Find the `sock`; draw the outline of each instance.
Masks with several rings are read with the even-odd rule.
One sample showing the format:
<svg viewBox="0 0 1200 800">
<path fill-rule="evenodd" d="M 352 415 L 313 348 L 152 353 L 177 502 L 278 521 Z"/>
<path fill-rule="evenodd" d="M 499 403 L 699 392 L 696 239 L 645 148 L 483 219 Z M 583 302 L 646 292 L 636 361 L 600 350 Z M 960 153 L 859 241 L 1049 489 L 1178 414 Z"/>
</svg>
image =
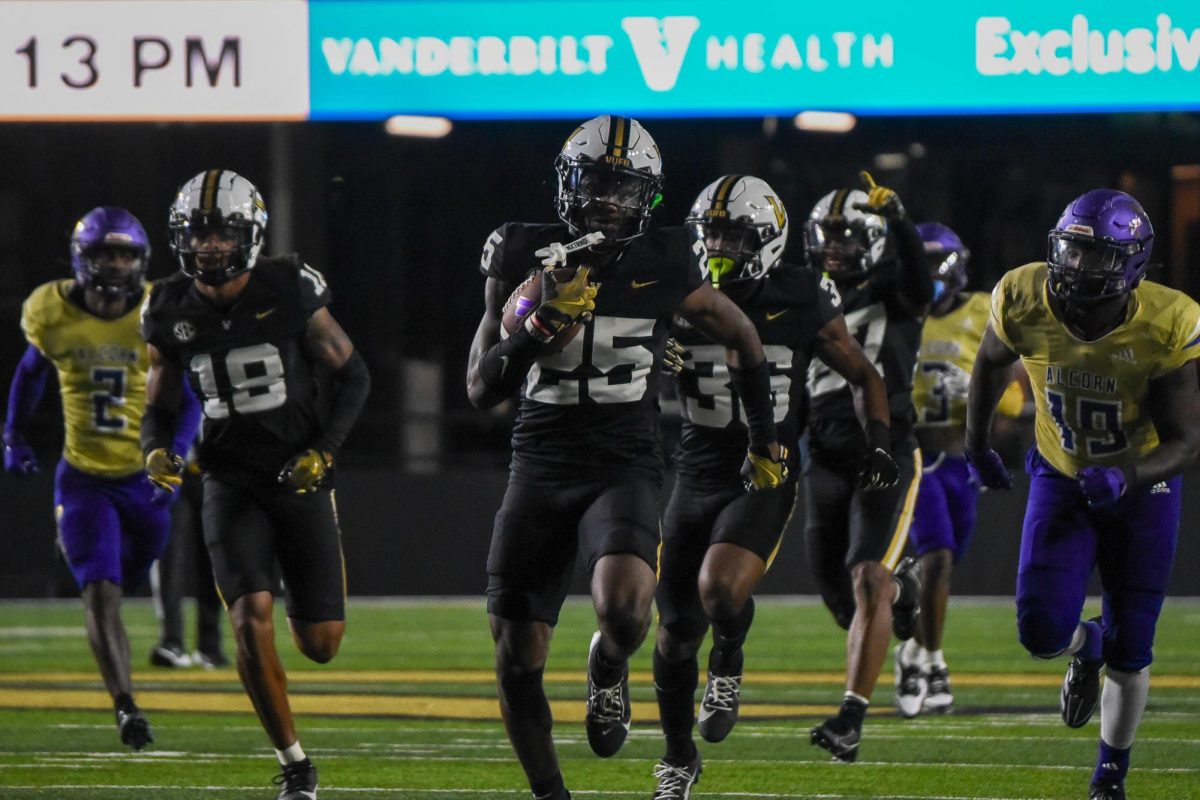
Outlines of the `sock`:
<svg viewBox="0 0 1200 800">
<path fill-rule="evenodd" d="M 298 740 L 283 750 L 276 749 L 275 752 L 280 763 L 284 765 L 304 761 L 306 757 L 298 741 Z"/>
<path fill-rule="evenodd" d="M 595 651 L 591 670 L 592 678 L 597 686 L 606 688 L 616 685 L 623 676 L 625 663 L 609 664 L 602 654 L 602 649 L 598 646 Z"/>
<path fill-rule="evenodd" d="M 696 749 L 692 734 L 694 722 L 694 699 L 698 681 L 698 663 L 695 655 L 678 663 L 667 661 L 655 647 L 653 654 L 653 672 L 661 722 L 666 740 L 666 760 L 675 765 L 686 765 L 695 757 Z"/>
<path fill-rule="evenodd" d="M 1099 623 L 1090 620 L 1079 623 L 1073 635 L 1071 643 L 1066 651 L 1083 660 L 1096 661 L 1102 659 L 1103 634 Z"/>
<path fill-rule="evenodd" d="M 923 657 L 925 653 L 914 637 L 901 643 L 899 657 L 902 665 L 906 666 L 919 665 L 923 663 Z"/>
<path fill-rule="evenodd" d="M 1128 749 L 1132 744 L 1147 701 L 1150 677 L 1148 667 L 1136 672 L 1128 672 L 1107 668 L 1101 695 L 1101 740 L 1109 743 L 1116 749 Z"/>
<path fill-rule="evenodd" d="M 1096 766 L 1091 781 L 1094 784 L 1102 782 L 1110 782 L 1123 783 L 1128 770 L 1131 748 L 1118 748 L 1114 747 L 1101 738 L 1099 744 L 1099 752 Z"/>
<path fill-rule="evenodd" d="M 135 711 L 137 707 L 133 700 L 132 695 L 128 693 L 119 693 L 114 699 L 114 710 L 129 713 Z"/>
<path fill-rule="evenodd" d="M 934 651 L 923 651 L 924 657 L 924 662 L 933 668 L 946 668 L 946 663 L 942 649 Z"/>
<path fill-rule="evenodd" d="M 531 786 L 535 800 L 555 800 L 562 796 L 567 796 L 565 786 L 561 772 L 557 772 L 550 778 L 545 780 L 532 783 Z"/>
<path fill-rule="evenodd" d="M 754 598 L 750 597 L 739 612 L 732 617 L 712 620 L 713 638 L 713 646 L 709 660 L 709 671 L 719 675 L 731 675 L 740 674 L 743 662 L 741 651 L 754 618 L 755 608 Z"/>
<path fill-rule="evenodd" d="M 839 711 L 839 716 L 845 719 L 857 728 L 861 728 L 869 703 L 867 699 L 851 691 L 847 691 L 844 696 Z"/>
</svg>

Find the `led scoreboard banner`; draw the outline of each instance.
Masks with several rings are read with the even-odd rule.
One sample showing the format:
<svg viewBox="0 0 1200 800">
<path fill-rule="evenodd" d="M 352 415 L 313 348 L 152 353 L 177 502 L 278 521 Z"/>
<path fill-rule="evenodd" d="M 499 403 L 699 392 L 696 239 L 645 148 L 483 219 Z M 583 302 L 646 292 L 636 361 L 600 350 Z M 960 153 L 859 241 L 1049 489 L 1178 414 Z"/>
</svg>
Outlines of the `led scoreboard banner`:
<svg viewBox="0 0 1200 800">
<path fill-rule="evenodd" d="M 577 117 L 609 110 L 642 116 L 752 116 L 824 110 L 871 114 L 952 114 L 1200 109 L 1200 3 L 1190 0 L 1137 4 L 1107 0 L 1012 0 L 989 7 L 945 2 L 912 4 L 865 0 L 850 5 L 761 0 L 748 10 L 731 2 L 664 0 L 0 0 L 0 119 L 59 120 L 108 119 L 381 119 L 398 113 L 467 118 Z"/>
</svg>

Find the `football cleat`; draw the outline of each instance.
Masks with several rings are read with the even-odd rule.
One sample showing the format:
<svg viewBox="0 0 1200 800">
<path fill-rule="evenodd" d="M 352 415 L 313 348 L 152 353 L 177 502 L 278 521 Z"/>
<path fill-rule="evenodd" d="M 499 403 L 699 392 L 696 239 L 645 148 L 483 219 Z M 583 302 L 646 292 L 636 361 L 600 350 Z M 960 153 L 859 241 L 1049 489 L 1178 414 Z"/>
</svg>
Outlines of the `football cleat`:
<svg viewBox="0 0 1200 800">
<path fill-rule="evenodd" d="M 588 686 L 588 697 L 586 706 L 585 723 L 589 744 L 594 753 L 603 758 L 611 757 L 620 750 L 629 732 L 631 716 L 631 705 L 628 681 L 628 665 L 623 666 L 621 678 L 616 684 L 606 687 L 598 686 L 593 678 L 598 657 L 601 635 L 598 630 L 593 635 L 589 649 L 587 678 Z"/>
<path fill-rule="evenodd" d="M 1091 783 L 1089 790 L 1089 800 L 1126 800 L 1126 796 L 1122 781 L 1104 781 L 1097 783 Z"/>
<path fill-rule="evenodd" d="M 925 677 L 927 691 L 923 703 L 923 710 L 934 713 L 948 713 L 953 705 L 953 696 L 949 676 L 948 668 L 944 665 L 930 667 Z"/>
<path fill-rule="evenodd" d="M 700 755 L 698 751 L 691 762 L 683 766 L 670 765 L 665 759 L 659 762 L 654 769 L 654 777 L 659 781 L 652 800 L 688 800 L 693 785 L 699 782 L 702 766 Z"/>
<path fill-rule="evenodd" d="M 742 675 L 719 676 L 709 672 L 707 685 L 699 708 L 698 725 L 701 736 L 708 742 L 717 743 L 724 740 L 736 724 L 739 707 Z"/>
<path fill-rule="evenodd" d="M 902 716 L 906 718 L 914 718 L 920 713 L 927 694 L 928 685 L 919 665 L 915 663 L 909 664 L 905 663 L 902 658 L 903 645 L 897 645 L 894 651 L 895 695 L 895 703 Z"/>
<path fill-rule="evenodd" d="M 281 773 L 274 778 L 273 782 L 282 787 L 277 800 L 316 800 L 318 780 L 317 770 L 308 757 L 300 761 L 283 765 Z"/>
<path fill-rule="evenodd" d="M 192 659 L 180 646 L 159 644 L 150 653 L 149 660 L 152 665 L 167 668 L 186 668 L 193 665 Z"/>
<path fill-rule="evenodd" d="M 829 751 L 836 762 L 843 763 L 852 763 L 856 760 L 861 736 L 861 729 L 839 716 L 834 716 L 810 731 L 810 743 Z"/>
<path fill-rule="evenodd" d="M 1104 665 L 1103 659 L 1088 660 L 1073 656 L 1070 661 L 1064 677 L 1060 697 L 1060 708 L 1063 721 L 1068 727 L 1077 728 L 1084 726 L 1090 719 L 1098 706 L 1100 695 L 1100 679 Z"/>
<path fill-rule="evenodd" d="M 149 723 L 136 706 L 130 706 L 129 708 L 116 710 L 116 722 L 121 742 L 131 747 L 135 750 L 141 750 L 149 743 L 154 742 Z"/>
<path fill-rule="evenodd" d="M 220 650 L 208 652 L 197 650 L 191 654 L 192 663 L 197 666 L 207 669 L 212 669 L 221 668 L 229 666 L 230 662 L 227 656 Z"/>
<path fill-rule="evenodd" d="M 893 579 L 897 582 L 899 589 L 897 596 L 892 605 L 892 625 L 895 636 L 904 642 L 911 639 L 915 633 L 916 621 L 919 610 L 919 600 L 921 571 L 920 562 L 910 557 L 905 557 L 899 564 L 893 573 Z"/>
</svg>

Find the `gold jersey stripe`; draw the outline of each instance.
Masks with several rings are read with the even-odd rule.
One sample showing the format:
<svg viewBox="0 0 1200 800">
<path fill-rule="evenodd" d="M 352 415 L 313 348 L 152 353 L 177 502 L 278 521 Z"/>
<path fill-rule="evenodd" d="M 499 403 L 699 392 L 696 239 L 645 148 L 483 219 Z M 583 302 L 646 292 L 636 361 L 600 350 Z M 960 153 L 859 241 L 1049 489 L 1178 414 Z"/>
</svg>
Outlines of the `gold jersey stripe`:
<svg viewBox="0 0 1200 800">
<path fill-rule="evenodd" d="M 881 562 L 891 570 L 894 570 L 898 564 L 906 543 L 914 511 L 922 474 L 922 456 L 920 448 L 914 448 L 912 455 L 914 466 L 914 473 L 906 494 L 904 503 L 888 549 Z"/>
</svg>

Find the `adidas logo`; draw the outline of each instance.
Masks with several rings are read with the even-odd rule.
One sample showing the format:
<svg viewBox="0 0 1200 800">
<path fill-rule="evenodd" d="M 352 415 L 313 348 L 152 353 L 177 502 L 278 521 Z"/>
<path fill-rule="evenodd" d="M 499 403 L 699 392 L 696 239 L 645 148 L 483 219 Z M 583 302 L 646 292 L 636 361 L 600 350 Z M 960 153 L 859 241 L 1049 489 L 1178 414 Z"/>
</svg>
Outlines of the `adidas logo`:
<svg viewBox="0 0 1200 800">
<path fill-rule="evenodd" d="M 1110 360 L 1132 365 L 1136 365 L 1137 362 L 1131 348 L 1127 347 L 1110 354 Z"/>
<path fill-rule="evenodd" d="M 1171 494 L 1170 489 L 1166 482 L 1162 481 L 1153 485 L 1150 492 L 1152 495 L 1157 494 Z"/>
</svg>

